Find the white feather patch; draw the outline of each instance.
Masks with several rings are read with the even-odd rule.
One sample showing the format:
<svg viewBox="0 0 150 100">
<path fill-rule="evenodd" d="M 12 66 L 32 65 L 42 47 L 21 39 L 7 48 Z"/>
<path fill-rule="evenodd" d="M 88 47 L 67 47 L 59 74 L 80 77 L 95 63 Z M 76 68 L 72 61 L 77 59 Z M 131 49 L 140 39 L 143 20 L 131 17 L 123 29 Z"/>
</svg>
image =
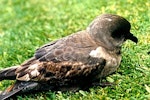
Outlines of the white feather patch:
<svg viewBox="0 0 150 100">
<path fill-rule="evenodd" d="M 33 70 L 38 68 L 38 64 L 34 64 L 32 65 L 27 69 L 29 69 Z"/>
<path fill-rule="evenodd" d="M 30 74 L 34 77 L 38 76 L 40 73 L 39 74 L 38 70 L 33 70 L 33 72 L 32 70 Z"/>
<path fill-rule="evenodd" d="M 104 58 L 103 54 L 102 56 L 103 52 L 103 51 L 101 47 L 99 47 L 95 50 L 92 50 L 89 55 L 92 57 L 100 58 L 103 57 Z"/>
<path fill-rule="evenodd" d="M 30 79 L 29 74 L 27 74 L 23 76 L 18 78 L 17 76 L 17 80 L 24 81 L 29 81 Z"/>
<path fill-rule="evenodd" d="M 112 19 L 110 18 L 104 18 L 107 19 L 105 20 L 112 21 Z"/>
<path fill-rule="evenodd" d="M 105 59 L 106 61 L 106 66 L 113 66 L 111 67 L 115 66 L 118 66 L 121 60 L 120 56 L 116 56 L 112 54 L 111 56 L 108 52 L 106 52 L 102 47 L 98 47 L 98 48 L 95 49 L 97 50 L 92 50 L 89 55 L 92 57 L 101 58 Z"/>
</svg>

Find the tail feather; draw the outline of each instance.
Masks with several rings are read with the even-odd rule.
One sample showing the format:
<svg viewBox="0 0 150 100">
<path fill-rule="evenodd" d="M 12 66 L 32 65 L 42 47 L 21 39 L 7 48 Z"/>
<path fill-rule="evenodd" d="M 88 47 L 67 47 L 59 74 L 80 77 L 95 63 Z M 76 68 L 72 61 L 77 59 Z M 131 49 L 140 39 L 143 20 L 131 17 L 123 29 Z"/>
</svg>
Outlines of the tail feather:
<svg viewBox="0 0 150 100">
<path fill-rule="evenodd" d="M 17 81 L 15 84 L 8 88 L 0 94 L 0 100 L 5 100 L 19 93 L 25 93 L 31 91 L 29 90 L 33 90 L 37 89 L 38 85 L 38 83 L 36 82 L 25 82 Z"/>
<path fill-rule="evenodd" d="M 0 94 L 0 100 L 6 100 L 17 93 L 21 91 L 21 87 L 20 89 L 13 91 L 12 91 L 7 94 Z"/>
<path fill-rule="evenodd" d="M 6 68 L 2 70 L 0 70 L 0 81 L 5 80 L 3 79 L 13 80 L 17 77 L 16 76 L 15 72 L 17 68 L 18 67 L 20 66 L 11 66 L 13 67 Z"/>
</svg>

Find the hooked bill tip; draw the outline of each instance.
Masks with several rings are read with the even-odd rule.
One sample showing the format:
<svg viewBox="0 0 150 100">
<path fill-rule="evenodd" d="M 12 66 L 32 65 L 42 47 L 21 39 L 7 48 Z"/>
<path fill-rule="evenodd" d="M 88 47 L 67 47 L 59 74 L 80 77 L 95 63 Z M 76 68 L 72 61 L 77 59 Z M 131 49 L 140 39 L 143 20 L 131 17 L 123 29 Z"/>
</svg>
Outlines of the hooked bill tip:
<svg viewBox="0 0 150 100">
<path fill-rule="evenodd" d="M 138 42 L 138 38 L 136 37 L 131 33 L 127 36 L 127 39 L 129 39 L 137 44 Z"/>
</svg>

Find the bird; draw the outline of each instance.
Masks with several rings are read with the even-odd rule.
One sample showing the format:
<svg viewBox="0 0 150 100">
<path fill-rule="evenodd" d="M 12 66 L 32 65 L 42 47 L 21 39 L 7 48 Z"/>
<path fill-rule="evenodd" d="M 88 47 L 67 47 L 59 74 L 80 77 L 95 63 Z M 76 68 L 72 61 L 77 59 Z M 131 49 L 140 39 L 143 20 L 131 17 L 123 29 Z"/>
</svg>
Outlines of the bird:
<svg viewBox="0 0 150 100">
<path fill-rule="evenodd" d="M 15 80 L 15 83 L 9 87 L 0 94 L 0 100 L 4 100 L 14 95 L 21 93 L 27 93 L 33 91 L 39 91 L 56 90 L 65 91 L 78 90 L 83 89 L 89 86 L 93 83 L 104 78 L 113 73 L 119 68 L 121 61 L 121 48 L 123 44 L 126 40 L 130 40 L 138 44 L 138 38 L 130 32 L 131 26 L 130 22 L 123 17 L 115 14 L 101 14 L 94 19 L 85 29 L 51 42 L 42 46 L 36 50 L 34 56 L 19 65 L 6 68 L 0 71 L 0 81 L 5 80 Z"/>
</svg>

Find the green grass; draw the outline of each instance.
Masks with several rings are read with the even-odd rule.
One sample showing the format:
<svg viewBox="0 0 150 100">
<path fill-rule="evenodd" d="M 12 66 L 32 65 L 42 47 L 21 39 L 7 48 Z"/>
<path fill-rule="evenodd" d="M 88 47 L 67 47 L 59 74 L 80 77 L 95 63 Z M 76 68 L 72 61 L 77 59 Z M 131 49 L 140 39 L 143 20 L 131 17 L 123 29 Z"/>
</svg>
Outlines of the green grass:
<svg viewBox="0 0 150 100">
<path fill-rule="evenodd" d="M 147 53 L 150 49 L 150 1 L 148 0 L 48 0 L 30 0 L 1 0 L 0 5 L 0 69 L 10 66 L 19 64 L 29 58 L 33 55 L 35 50 L 42 45 L 49 42 L 86 28 L 87 25 L 97 16 L 103 13 L 111 13 L 120 15 L 124 17 L 130 21 L 132 26 L 131 32 L 135 34 L 139 38 L 139 42 L 137 45 L 129 41 L 124 44 L 122 50 L 122 55 L 123 59 L 120 67 L 116 73 L 107 77 L 107 80 L 117 83 L 117 85 L 112 87 L 106 87 L 104 88 L 100 87 L 96 87 L 90 88 L 89 92 L 85 91 L 81 91 L 74 93 L 66 92 L 68 93 L 56 92 L 45 92 L 27 95 L 22 97 L 23 96 L 18 96 L 18 100 L 31 100 L 35 99 L 42 100 L 79 100 L 126 100 L 150 100 L 150 57 Z M 0 83 L 0 90 L 4 90 L 8 86 L 14 82 L 12 81 L 4 81 Z"/>
</svg>

